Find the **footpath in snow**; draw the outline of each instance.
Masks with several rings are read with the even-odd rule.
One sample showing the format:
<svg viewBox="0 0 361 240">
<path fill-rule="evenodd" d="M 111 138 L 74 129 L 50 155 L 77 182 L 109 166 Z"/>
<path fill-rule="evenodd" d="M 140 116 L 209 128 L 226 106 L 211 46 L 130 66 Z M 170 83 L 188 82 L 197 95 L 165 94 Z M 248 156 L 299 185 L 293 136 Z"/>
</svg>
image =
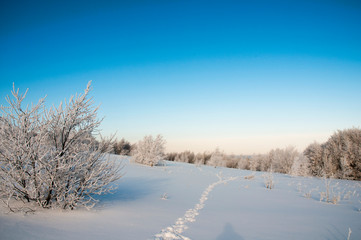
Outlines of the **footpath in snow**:
<svg viewBox="0 0 361 240">
<path fill-rule="evenodd" d="M 154 235 L 154 240 L 173 240 L 177 239 L 186 240 L 190 240 L 190 238 L 181 235 L 185 229 L 186 230 L 188 228 L 187 223 L 196 222 L 196 216 L 199 215 L 199 211 L 204 208 L 206 202 L 208 198 L 209 193 L 218 185 L 223 183 L 224 184 L 230 181 L 236 180 L 238 177 L 231 177 L 223 180 L 221 174 L 216 174 L 219 179 L 217 182 L 210 184 L 202 194 L 198 204 L 196 204 L 194 208 L 187 210 L 183 217 L 177 219 L 175 223 L 171 226 L 165 228 L 158 234 Z"/>
</svg>

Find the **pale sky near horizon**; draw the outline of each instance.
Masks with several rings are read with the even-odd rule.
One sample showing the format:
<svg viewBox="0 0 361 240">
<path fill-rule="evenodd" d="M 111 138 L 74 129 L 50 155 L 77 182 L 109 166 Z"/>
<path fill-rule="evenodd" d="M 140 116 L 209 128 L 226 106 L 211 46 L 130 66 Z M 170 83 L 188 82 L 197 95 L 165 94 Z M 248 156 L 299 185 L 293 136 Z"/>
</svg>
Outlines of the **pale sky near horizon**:
<svg viewBox="0 0 361 240">
<path fill-rule="evenodd" d="M 75 1 L 65 1 L 58 5 L 47 1 L 9 1 L 0 3 L 0 103 L 5 104 L 4 97 L 11 92 L 12 82 L 23 91 L 29 88 L 28 101 L 35 102 L 46 94 L 48 107 L 75 93 L 83 91 L 88 81 L 92 80 L 92 95 L 96 104 L 100 104 L 99 117 L 105 117 L 101 127 L 103 136 L 117 132 L 118 139 L 123 137 L 133 143 L 150 134 L 162 134 L 167 142 L 167 151 L 211 151 L 218 147 L 227 153 L 242 154 L 264 153 L 274 148 L 292 145 L 301 150 L 314 141 L 324 142 L 335 130 L 361 126 L 361 4 L 357 1 L 318 0 L 312 1 L 198 1 Z"/>
</svg>

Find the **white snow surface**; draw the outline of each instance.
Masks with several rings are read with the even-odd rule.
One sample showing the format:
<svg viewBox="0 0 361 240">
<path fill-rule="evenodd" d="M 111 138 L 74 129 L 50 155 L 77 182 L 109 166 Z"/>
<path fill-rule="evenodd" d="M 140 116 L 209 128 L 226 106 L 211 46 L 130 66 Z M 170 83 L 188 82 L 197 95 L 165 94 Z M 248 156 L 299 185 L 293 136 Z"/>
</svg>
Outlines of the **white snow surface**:
<svg viewBox="0 0 361 240">
<path fill-rule="evenodd" d="M 117 182 L 118 188 L 114 193 L 99 197 L 100 203 L 93 210 L 77 209 L 73 211 L 51 210 L 40 210 L 34 214 L 6 213 L 6 209 L 1 206 L 0 221 L 0 240 L 15 239 L 42 239 L 47 240 L 72 239 L 118 239 L 127 240 L 156 239 L 171 240 L 175 239 L 212 240 L 289 239 L 323 239 L 328 240 L 347 239 L 349 227 L 352 231 L 350 240 L 361 239 L 361 181 L 331 180 L 332 194 L 340 197 L 340 201 L 336 204 L 320 202 L 320 192 L 326 192 L 324 179 L 296 177 L 274 173 L 274 190 L 266 189 L 264 183 L 264 173 L 217 167 L 203 166 L 165 161 L 166 166 L 151 167 L 130 163 L 128 159 L 112 155 L 125 163 L 124 176 Z"/>
</svg>

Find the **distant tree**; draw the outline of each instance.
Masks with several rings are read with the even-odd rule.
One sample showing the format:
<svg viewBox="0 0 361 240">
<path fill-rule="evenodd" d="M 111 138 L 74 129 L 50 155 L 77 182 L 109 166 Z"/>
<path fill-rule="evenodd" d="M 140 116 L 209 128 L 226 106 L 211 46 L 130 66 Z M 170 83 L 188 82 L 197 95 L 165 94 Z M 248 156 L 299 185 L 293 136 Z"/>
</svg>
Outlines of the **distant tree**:
<svg viewBox="0 0 361 240">
<path fill-rule="evenodd" d="M 311 144 L 305 149 L 303 154 L 308 158 L 309 162 L 309 171 L 311 175 L 315 176 L 319 176 L 319 177 L 323 176 L 324 164 L 323 157 L 323 153 L 324 151 L 322 146 L 316 142 L 315 142 Z"/>
<path fill-rule="evenodd" d="M 193 152 L 187 151 L 183 151 L 185 152 L 177 153 L 175 154 L 174 161 L 181 162 L 190 163 L 194 163 L 195 159 L 195 154 Z"/>
<path fill-rule="evenodd" d="M 101 121 L 96 118 L 98 108 L 93 107 L 93 102 L 89 97 L 90 81 L 83 95 L 76 95 L 67 102 L 61 103 L 58 108 L 52 108 L 47 112 L 44 107 L 44 99 L 41 99 L 37 105 L 33 105 L 23 108 L 22 103 L 26 95 L 19 94 L 19 90 L 12 90 L 13 99 L 7 96 L 8 107 L 1 106 L 0 143 L 0 189 L 1 199 L 6 199 L 9 208 L 15 210 L 9 206 L 12 199 L 36 203 L 43 208 L 58 207 L 65 209 L 73 209 L 78 206 L 93 207 L 96 202 L 95 195 L 103 194 L 114 188 L 109 184 L 120 178 L 121 163 L 109 161 L 105 152 L 109 151 L 109 144 L 111 140 L 103 141 L 103 145 L 97 145 L 93 136 Z"/>
<path fill-rule="evenodd" d="M 195 155 L 194 163 L 199 166 L 202 165 L 206 164 L 205 163 L 205 154 L 203 154 L 199 153 Z"/>
<path fill-rule="evenodd" d="M 218 149 L 220 148 L 216 148 L 214 152 L 212 153 L 210 158 L 208 162 L 207 161 L 207 165 L 214 166 L 214 167 L 219 166 L 226 166 L 226 162 L 224 160 L 224 153 L 223 153 Z"/>
<path fill-rule="evenodd" d="M 132 145 L 127 141 L 123 138 L 119 141 L 115 141 L 113 145 L 113 151 L 115 154 L 122 155 L 130 156 L 132 148 Z"/>
<path fill-rule="evenodd" d="M 188 164 L 189 163 L 194 164 L 195 160 L 195 154 L 193 152 L 187 151 Z"/>
<path fill-rule="evenodd" d="M 255 171 L 261 171 L 261 168 L 260 168 L 263 157 L 261 154 L 257 154 L 259 155 L 252 155 L 250 158 L 250 170 Z"/>
<path fill-rule="evenodd" d="M 240 156 L 237 164 L 237 168 L 241 169 L 250 170 L 250 166 L 251 158 L 248 156 Z"/>
<path fill-rule="evenodd" d="M 174 152 L 172 153 L 167 153 L 165 156 L 165 160 L 171 161 L 175 161 L 176 158 L 178 154 Z"/>
<path fill-rule="evenodd" d="M 298 156 L 299 154 L 295 148 L 296 147 L 290 146 L 284 149 L 279 149 L 271 150 L 269 154 L 270 161 L 273 166 L 274 171 L 282 173 L 289 174 L 291 173 L 291 169 L 293 165 L 294 161 Z"/>
<path fill-rule="evenodd" d="M 301 153 L 295 158 L 290 173 L 295 176 L 308 176 L 309 174 L 309 161 L 307 157 L 305 155 Z"/>
<path fill-rule="evenodd" d="M 178 153 L 175 158 L 175 161 L 179 162 L 183 162 L 188 163 L 189 161 L 187 152 L 181 152 L 183 153 Z"/>
<path fill-rule="evenodd" d="M 269 171 L 272 165 L 272 160 L 273 162 L 272 155 L 272 149 L 271 152 L 267 154 L 262 154 L 257 157 L 260 159 L 258 159 L 260 166 L 259 164 L 260 171 Z"/>
<path fill-rule="evenodd" d="M 146 165 L 153 166 L 157 165 L 159 161 L 164 159 L 165 157 L 164 151 L 165 149 L 165 141 L 161 135 L 158 135 L 155 139 L 150 135 L 146 136 L 136 144 L 136 146 L 132 153 L 133 157 L 132 157 L 135 162 L 138 163 Z"/>
</svg>

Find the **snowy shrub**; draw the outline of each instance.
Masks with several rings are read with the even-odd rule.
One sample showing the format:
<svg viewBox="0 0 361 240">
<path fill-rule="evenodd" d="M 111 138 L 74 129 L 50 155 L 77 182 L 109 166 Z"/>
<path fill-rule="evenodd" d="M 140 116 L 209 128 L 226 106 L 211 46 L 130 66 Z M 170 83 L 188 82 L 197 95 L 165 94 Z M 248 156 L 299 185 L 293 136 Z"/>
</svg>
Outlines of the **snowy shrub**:
<svg viewBox="0 0 361 240">
<path fill-rule="evenodd" d="M 161 135 L 158 135 L 154 140 L 153 137 L 149 135 L 150 136 L 146 136 L 136 144 L 136 146 L 132 153 L 133 157 L 132 158 L 134 162 L 146 165 L 153 166 L 157 165 L 159 161 L 163 159 L 165 156 L 164 152 L 165 146 L 165 141 Z"/>
<path fill-rule="evenodd" d="M 320 192 L 320 202 L 324 201 L 324 202 L 328 203 L 337 204 L 341 199 L 341 192 L 339 191 L 336 192 L 335 189 L 337 187 L 338 183 L 334 184 L 331 178 L 328 178 L 324 177 L 325 192 Z"/>
<path fill-rule="evenodd" d="M 251 175 L 245 176 L 244 179 L 249 180 L 253 180 L 255 177 L 255 175 L 253 174 Z"/>
<path fill-rule="evenodd" d="M 45 208 L 60 207 L 64 209 L 73 209 L 78 206 L 92 207 L 96 202 L 94 196 L 108 192 L 113 188 L 110 184 L 121 177 L 120 172 L 121 164 L 106 160 L 106 153 L 109 149 L 110 140 L 102 141 L 101 145 L 97 144 L 93 135 L 101 122 L 96 117 L 98 108 L 93 107 L 92 99 L 88 97 L 90 89 L 90 81 L 83 94 L 72 96 L 68 102 L 61 103 L 58 108 L 45 109 L 43 98 L 37 104 L 23 108 L 22 103 L 27 93 L 21 95 L 14 87 L 12 92 L 13 98 L 7 97 L 6 99 L 9 106 L 1 106 L 0 125 L 0 196 L 12 212 L 11 204 L 13 200 L 19 200 L 25 202 L 34 203 Z"/>
<path fill-rule="evenodd" d="M 274 187 L 274 181 L 272 167 L 271 167 L 269 171 L 264 175 L 264 179 L 265 187 L 269 189 L 273 189 Z"/>
<path fill-rule="evenodd" d="M 163 200 L 167 200 L 168 199 L 168 195 L 169 194 L 166 193 L 162 194 L 161 199 Z"/>
</svg>

